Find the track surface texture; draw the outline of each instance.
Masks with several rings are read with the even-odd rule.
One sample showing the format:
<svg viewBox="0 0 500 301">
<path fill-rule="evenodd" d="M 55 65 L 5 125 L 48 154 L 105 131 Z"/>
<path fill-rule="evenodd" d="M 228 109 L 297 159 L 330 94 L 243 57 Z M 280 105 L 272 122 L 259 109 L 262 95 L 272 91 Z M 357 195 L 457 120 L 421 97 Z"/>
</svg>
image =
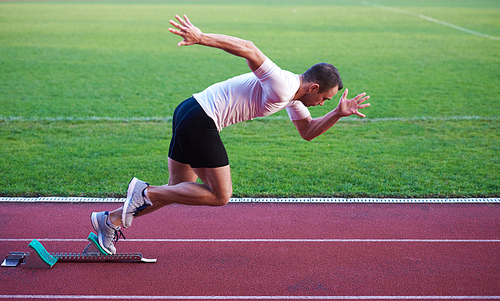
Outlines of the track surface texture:
<svg viewBox="0 0 500 301">
<path fill-rule="evenodd" d="M 158 263 L 57 263 L 50 269 L 29 269 L 18 267 L 1 267 L 0 272 L 0 299 L 19 300 L 41 299 L 102 300 L 306 300 L 375 300 L 487 300 L 500 299 L 500 204 L 341 204 L 231 203 L 223 207 L 195 207 L 172 205 L 134 220 L 132 226 L 123 231 L 127 239 L 118 241 L 116 246 L 119 253 L 141 252 L 146 258 L 158 258 Z M 49 252 L 65 252 L 80 253 L 87 244 L 86 239 L 91 229 L 90 212 L 116 209 L 117 203 L 2 203 L 0 207 L 0 255 L 4 256 L 11 251 L 29 252 L 28 243 L 37 238 Z"/>
</svg>

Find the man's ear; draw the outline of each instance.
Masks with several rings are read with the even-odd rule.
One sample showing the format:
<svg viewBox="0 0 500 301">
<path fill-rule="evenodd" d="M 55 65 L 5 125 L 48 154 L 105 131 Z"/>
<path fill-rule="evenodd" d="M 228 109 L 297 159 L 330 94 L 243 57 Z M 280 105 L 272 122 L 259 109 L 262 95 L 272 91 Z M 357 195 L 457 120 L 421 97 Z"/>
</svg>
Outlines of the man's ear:
<svg viewBox="0 0 500 301">
<path fill-rule="evenodd" d="M 313 92 L 319 90 L 319 84 L 315 83 L 312 83 L 309 85 L 308 92 Z"/>
</svg>

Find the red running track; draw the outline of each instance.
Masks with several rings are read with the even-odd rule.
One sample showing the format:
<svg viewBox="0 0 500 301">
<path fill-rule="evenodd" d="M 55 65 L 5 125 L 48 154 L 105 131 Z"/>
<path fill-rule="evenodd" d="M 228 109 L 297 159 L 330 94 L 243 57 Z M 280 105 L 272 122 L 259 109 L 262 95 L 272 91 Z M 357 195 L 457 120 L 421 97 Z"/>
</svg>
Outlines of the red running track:
<svg viewBox="0 0 500 301">
<path fill-rule="evenodd" d="M 134 220 L 132 227 L 123 231 L 128 240 L 120 240 L 116 245 L 119 253 L 140 252 L 147 258 L 158 258 L 158 263 L 58 263 L 51 269 L 0 268 L 0 299 L 19 300 L 41 299 L 74 300 L 381 300 L 500 300 L 500 206 L 496 204 L 308 204 L 232 203 L 223 207 L 193 207 L 173 205 Z M 29 251 L 28 244 L 32 239 L 39 239 L 49 252 L 81 252 L 87 244 L 86 238 L 92 229 L 89 218 L 91 212 L 115 209 L 118 204 L 18 203 L 2 203 L 0 207 L 0 255 L 4 256 L 11 251 Z"/>
</svg>

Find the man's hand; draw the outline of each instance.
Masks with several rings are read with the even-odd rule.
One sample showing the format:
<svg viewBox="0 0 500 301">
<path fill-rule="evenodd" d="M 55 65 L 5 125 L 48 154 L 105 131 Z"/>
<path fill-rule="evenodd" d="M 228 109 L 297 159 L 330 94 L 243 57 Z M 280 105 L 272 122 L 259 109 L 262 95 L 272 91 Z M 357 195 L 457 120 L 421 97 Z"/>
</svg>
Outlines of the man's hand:
<svg viewBox="0 0 500 301">
<path fill-rule="evenodd" d="M 254 71 L 259 68 L 266 59 L 266 56 L 250 41 L 243 40 L 235 37 L 219 34 L 204 33 L 190 22 L 190 21 L 185 14 L 182 19 L 179 15 L 175 16 L 179 23 L 170 20 L 170 22 L 176 29 L 169 28 L 169 32 L 183 37 L 183 41 L 179 42 L 177 46 L 187 46 L 197 44 L 217 48 L 225 51 L 229 53 L 246 59 L 248 65 L 252 71 Z"/>
<path fill-rule="evenodd" d="M 170 32 L 183 37 L 184 40 L 178 43 L 178 47 L 183 46 L 187 46 L 196 44 L 200 43 L 203 34 L 200 29 L 193 25 L 190 21 L 186 15 L 183 15 L 184 19 L 177 15 L 175 17 L 179 22 L 179 24 L 172 20 L 170 20 L 170 24 L 177 28 L 178 30 L 170 28 L 169 29 Z"/>
<path fill-rule="evenodd" d="M 355 98 L 351 99 L 347 99 L 348 89 L 346 89 L 340 99 L 338 105 L 336 109 L 341 116 L 342 117 L 350 116 L 354 114 L 359 116 L 363 118 L 366 116 L 357 110 L 370 106 L 370 103 L 362 104 L 362 103 L 370 98 L 370 96 L 366 96 L 366 93 L 359 94 Z"/>
<path fill-rule="evenodd" d="M 304 119 L 298 120 L 294 120 L 293 122 L 302 138 L 309 141 L 322 134 L 332 127 L 334 125 L 343 117 L 349 116 L 354 114 L 364 118 L 366 116 L 357 110 L 370 106 L 370 104 L 361 104 L 369 98 L 371 98 L 364 93 L 358 95 L 352 99 L 347 99 L 348 90 L 346 89 L 340 99 L 337 107 L 322 117 L 316 118 L 313 119 L 310 115 Z"/>
</svg>

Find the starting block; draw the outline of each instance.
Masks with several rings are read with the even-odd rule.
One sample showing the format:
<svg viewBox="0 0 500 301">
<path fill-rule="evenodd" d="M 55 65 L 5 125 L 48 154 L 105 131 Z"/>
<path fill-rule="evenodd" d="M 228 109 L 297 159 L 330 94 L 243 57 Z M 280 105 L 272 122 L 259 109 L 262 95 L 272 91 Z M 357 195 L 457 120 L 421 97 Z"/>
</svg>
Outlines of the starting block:
<svg viewBox="0 0 500 301">
<path fill-rule="evenodd" d="M 158 259 L 151 259 L 143 258 L 142 254 L 138 253 L 126 253 L 110 255 L 105 252 L 99 245 L 97 236 L 95 233 L 91 232 L 87 238 L 90 242 L 85 248 L 82 253 L 49 253 L 41 243 L 35 239 L 28 245 L 33 251 L 31 253 L 17 252 L 10 252 L 1 264 L 2 267 L 14 267 L 21 263 L 22 268 L 51 268 L 58 262 L 120 262 L 155 263 Z"/>
</svg>

